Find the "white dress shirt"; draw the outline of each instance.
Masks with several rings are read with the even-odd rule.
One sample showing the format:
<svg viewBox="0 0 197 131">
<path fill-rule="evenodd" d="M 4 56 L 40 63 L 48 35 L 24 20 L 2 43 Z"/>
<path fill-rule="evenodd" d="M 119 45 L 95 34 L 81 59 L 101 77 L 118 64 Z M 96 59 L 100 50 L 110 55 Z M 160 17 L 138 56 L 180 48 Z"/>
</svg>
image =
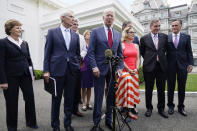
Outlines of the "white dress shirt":
<svg viewBox="0 0 197 131">
<path fill-rule="evenodd" d="M 65 28 L 61 23 L 60 28 L 61 30 L 66 44 L 67 50 L 69 50 L 71 37 L 70 30 L 69 28 Z"/>
<path fill-rule="evenodd" d="M 107 39 L 108 41 L 108 27 L 104 25 L 104 28 Z M 112 27 L 110 27 L 110 29 L 112 33 L 112 41 L 113 39 L 113 34 Z"/>
<path fill-rule="evenodd" d="M 156 48 L 156 43 L 154 39 L 155 39 L 154 36 L 155 38 L 155 33 L 154 35 L 151 31 L 151 36 L 155 46 Z M 158 32 L 156 35 L 156 38 L 159 43 L 158 34 Z"/>
<path fill-rule="evenodd" d="M 86 46 L 86 42 L 83 36 L 84 35 L 79 34 L 80 44 L 80 54 L 83 59 L 84 59 L 85 55 L 86 57 L 87 51 Z"/>
<path fill-rule="evenodd" d="M 20 49 L 21 48 L 20 45 L 21 45 L 23 41 L 20 37 L 19 40 L 19 41 L 14 40 L 11 36 L 7 36 L 8 40 L 13 43 L 17 45 Z"/>
</svg>

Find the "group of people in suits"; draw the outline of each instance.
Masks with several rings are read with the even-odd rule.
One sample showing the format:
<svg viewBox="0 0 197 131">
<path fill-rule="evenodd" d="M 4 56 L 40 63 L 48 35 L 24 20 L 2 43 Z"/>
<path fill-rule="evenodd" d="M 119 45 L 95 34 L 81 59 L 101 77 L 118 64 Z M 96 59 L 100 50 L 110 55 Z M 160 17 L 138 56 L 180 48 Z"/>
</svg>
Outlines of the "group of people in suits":
<svg viewBox="0 0 197 131">
<path fill-rule="evenodd" d="M 180 32 L 182 24 L 180 20 L 176 20 L 172 22 L 172 33 L 168 37 L 166 34 L 160 33 L 160 20 L 152 20 L 150 26 L 151 32 L 140 39 L 140 44 L 137 37 L 133 35 L 135 31 L 128 26 L 132 26 L 131 22 L 125 22 L 122 26 L 128 28 L 134 39 L 139 46 L 140 53 L 144 60 L 143 63 L 143 70 L 145 82 L 146 111 L 145 116 L 150 117 L 153 109 L 152 102 L 152 93 L 155 79 L 158 92 L 158 103 L 157 107 L 160 115 L 165 118 L 169 116 L 164 112 L 165 104 L 165 82 L 168 78 L 168 113 L 173 115 L 175 106 L 173 102 L 176 77 L 178 82 L 178 112 L 185 116 L 187 115 L 184 109 L 185 90 L 185 86 L 187 78 L 187 73 L 192 71 L 193 60 L 190 36 Z M 72 113 L 79 115 L 78 108 L 78 104 L 81 99 L 77 97 L 80 92 L 79 88 L 79 80 L 81 79 L 80 68 L 83 49 L 80 41 L 80 37 L 76 30 L 71 28 L 75 22 L 73 12 L 68 10 L 60 16 L 61 22 L 60 26 L 48 30 L 44 52 L 44 78 L 47 82 L 52 76 L 56 81 L 57 96 L 52 95 L 51 116 L 51 126 L 54 131 L 60 131 L 60 122 L 59 118 L 62 95 L 64 96 L 64 127 L 66 131 L 74 131 L 74 129 L 71 125 L 71 119 Z M 36 115 L 31 73 L 33 66 L 30 55 L 28 44 L 20 38 L 22 30 L 20 21 L 15 20 L 8 20 L 5 25 L 5 31 L 8 36 L 0 41 L 0 88 L 4 88 L 4 95 L 6 102 L 6 118 L 8 131 L 17 131 L 18 98 L 19 86 L 23 93 L 25 104 L 26 125 L 31 128 L 37 129 Z M 93 74 L 94 86 L 94 97 L 93 120 L 94 124 L 90 131 L 103 131 L 99 124 L 101 120 L 102 112 L 102 104 L 103 100 L 105 83 L 107 84 L 108 89 L 107 89 L 105 125 L 111 130 L 113 129 L 112 124 L 112 107 L 115 103 L 115 94 L 113 89 L 114 83 L 111 77 L 110 69 L 110 65 L 106 64 L 105 51 L 110 48 L 113 52 L 113 55 L 123 58 L 121 34 L 112 27 L 116 13 L 110 8 L 103 11 L 103 25 L 92 30 L 89 41 L 88 48 L 84 48 Z M 124 63 L 122 60 L 116 70 L 117 74 L 121 75 L 124 67 Z"/>
<path fill-rule="evenodd" d="M 153 108 L 152 101 L 152 93 L 154 86 L 155 80 L 156 82 L 158 100 L 157 109 L 158 107 L 158 112 L 163 118 L 168 118 L 167 114 L 164 110 L 165 106 L 165 84 L 167 79 L 168 95 L 168 102 L 167 104 L 169 108 L 168 114 L 172 115 L 174 111 L 175 104 L 173 103 L 174 97 L 175 84 L 177 79 L 178 87 L 178 111 L 182 116 L 187 116 L 185 109 L 184 111 L 185 87 L 187 78 L 187 74 L 191 72 L 193 68 L 193 58 L 191 44 L 191 39 L 189 35 L 180 32 L 182 25 L 182 20 L 174 20 L 171 25 L 172 27 L 172 33 L 167 36 L 167 35 L 163 33 L 159 33 L 160 29 L 160 20 L 152 20 L 150 24 L 150 28 L 151 32 L 147 34 L 140 39 L 140 53 L 144 60 L 143 63 L 143 71 L 145 83 L 145 90 L 146 106 L 147 110 L 145 113 L 145 117 L 150 117 L 152 113 Z"/>
</svg>

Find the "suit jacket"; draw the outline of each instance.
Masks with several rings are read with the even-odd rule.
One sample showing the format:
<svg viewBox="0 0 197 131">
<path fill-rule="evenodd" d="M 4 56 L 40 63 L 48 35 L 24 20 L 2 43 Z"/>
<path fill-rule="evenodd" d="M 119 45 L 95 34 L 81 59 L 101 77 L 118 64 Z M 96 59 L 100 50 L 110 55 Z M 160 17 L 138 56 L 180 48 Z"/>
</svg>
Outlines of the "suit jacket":
<svg viewBox="0 0 197 131">
<path fill-rule="evenodd" d="M 31 66 L 33 67 L 32 61 L 30 55 L 29 48 L 27 42 L 23 41 L 22 45 L 21 43 L 21 48 L 20 48 L 15 44 L 10 41 L 6 38 L 2 39 L 0 39 L 0 73 L 0 84 L 5 83 L 7 83 L 7 77 L 12 76 L 21 76 L 25 74 L 29 75 L 29 66 Z"/>
<path fill-rule="evenodd" d="M 191 39 L 189 35 L 182 33 L 180 33 L 180 36 L 178 46 L 179 47 L 175 48 L 172 37 L 172 34 L 168 35 L 168 39 L 167 54 L 168 66 L 171 70 L 172 69 L 176 66 L 176 63 L 180 69 L 187 69 L 188 64 L 189 65 L 193 65 L 194 63 L 193 59 L 193 55 L 191 45 Z"/>
<path fill-rule="evenodd" d="M 139 40 L 137 36 L 134 36 L 133 44 L 134 43 L 135 43 L 139 45 Z"/>
<path fill-rule="evenodd" d="M 106 64 L 105 51 L 106 49 L 110 49 L 104 28 L 104 26 L 102 26 L 97 28 L 96 28 L 92 30 L 89 43 L 88 56 L 91 67 L 91 68 L 98 67 L 101 73 L 101 75 L 106 75 L 109 69 L 109 64 Z M 113 44 L 111 49 L 113 50 L 114 56 L 117 56 L 122 57 L 123 55 L 122 56 L 121 38 L 121 34 L 114 29 L 112 29 L 113 35 Z M 121 61 L 121 65 L 120 63 L 119 68 L 123 68 L 123 64 Z"/>
<path fill-rule="evenodd" d="M 53 76 L 64 76 L 66 72 L 67 69 L 71 70 L 71 72 L 75 73 L 80 71 L 80 52 L 79 35 L 71 30 L 70 31 L 71 37 L 69 50 L 67 49 L 66 44 L 61 31 L 60 27 L 55 28 L 51 29 L 48 32 L 46 40 L 44 56 L 44 72 L 50 72 L 50 75 Z"/>
<path fill-rule="evenodd" d="M 144 59 L 143 64 L 143 68 L 144 72 L 152 72 L 155 67 L 157 59 L 157 54 L 159 58 L 159 62 L 162 70 L 164 73 L 167 69 L 167 57 L 166 59 L 167 43 L 168 39 L 167 35 L 162 33 L 158 33 L 158 40 L 159 38 L 158 45 L 158 50 L 156 50 L 154 43 L 152 39 L 151 33 L 148 34 L 144 36 L 140 39 L 140 52 L 142 56 Z"/>
</svg>

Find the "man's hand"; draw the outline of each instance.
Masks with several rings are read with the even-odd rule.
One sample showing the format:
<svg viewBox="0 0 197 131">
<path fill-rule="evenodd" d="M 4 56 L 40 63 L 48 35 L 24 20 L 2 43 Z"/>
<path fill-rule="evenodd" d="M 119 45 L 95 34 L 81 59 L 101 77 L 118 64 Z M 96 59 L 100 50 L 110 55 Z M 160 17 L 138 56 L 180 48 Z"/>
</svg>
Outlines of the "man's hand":
<svg viewBox="0 0 197 131">
<path fill-rule="evenodd" d="M 3 83 L 5 84 L 0 84 L 0 88 L 5 89 L 9 88 L 8 87 L 8 83 Z"/>
<path fill-rule="evenodd" d="M 192 72 L 193 68 L 192 64 L 191 66 L 190 64 L 187 68 L 188 73 Z"/>
<path fill-rule="evenodd" d="M 99 78 L 100 76 L 100 72 L 98 68 L 99 67 L 95 67 L 94 69 L 93 67 L 93 73 L 95 77 Z"/>
<path fill-rule="evenodd" d="M 49 81 L 50 73 L 49 72 L 45 72 L 43 76 L 44 76 L 45 81 L 48 83 Z"/>
</svg>

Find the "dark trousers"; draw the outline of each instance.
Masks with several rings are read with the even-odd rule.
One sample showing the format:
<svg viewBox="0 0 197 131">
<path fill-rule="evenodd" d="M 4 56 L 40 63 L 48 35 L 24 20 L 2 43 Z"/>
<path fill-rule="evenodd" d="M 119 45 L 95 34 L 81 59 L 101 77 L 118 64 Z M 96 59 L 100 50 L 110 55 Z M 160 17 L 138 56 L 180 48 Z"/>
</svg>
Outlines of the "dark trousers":
<svg viewBox="0 0 197 131">
<path fill-rule="evenodd" d="M 177 76 L 178 90 L 178 108 L 184 108 L 185 91 L 185 87 L 187 78 L 187 69 L 179 69 L 179 68 L 176 63 L 176 66 L 175 64 L 174 68 L 169 68 L 171 69 L 168 73 L 168 103 L 168 107 L 174 108 L 175 104 L 173 103 L 174 97 L 174 92 L 175 88 L 176 78 Z"/>
<path fill-rule="evenodd" d="M 11 129 L 17 129 L 18 111 L 18 103 L 19 87 L 20 87 L 23 94 L 23 98 L 25 102 L 25 110 L 26 124 L 32 126 L 36 125 L 37 124 L 36 120 L 36 116 L 35 105 L 33 88 L 32 84 L 32 80 L 30 76 L 28 75 L 22 75 L 24 76 L 8 77 L 8 89 L 6 90 L 4 90 L 4 95 L 6 102 L 6 118 L 8 130 Z"/>
<path fill-rule="evenodd" d="M 60 126 L 59 113 L 60 115 L 60 107 L 63 91 L 64 93 L 64 115 L 65 113 L 64 120 L 64 127 L 70 126 L 71 124 L 71 120 L 72 112 L 74 97 L 74 93 L 76 85 L 76 79 L 78 74 L 70 72 L 68 69 L 65 75 L 66 76 L 60 77 L 53 77 L 56 79 L 57 97 L 53 96 L 52 97 L 51 117 L 51 124 L 52 128 L 56 128 Z"/>
<path fill-rule="evenodd" d="M 145 94 L 146 104 L 146 108 L 151 110 L 153 109 L 152 100 L 152 94 L 154 86 L 155 81 L 156 79 L 157 92 L 158 102 L 157 106 L 158 110 L 163 110 L 165 107 L 165 85 L 166 77 L 166 73 L 162 71 L 159 63 L 157 63 L 153 71 L 149 72 L 142 72 L 144 73 L 145 87 Z"/>
<path fill-rule="evenodd" d="M 99 78 L 94 77 L 94 86 L 95 84 L 94 91 L 94 106 L 93 117 L 94 125 L 98 125 L 101 119 L 102 111 L 101 112 L 102 106 L 102 105 L 104 93 L 105 80 L 106 80 L 108 89 L 107 93 L 106 104 L 106 121 L 107 123 L 111 123 L 112 121 L 112 107 L 114 104 L 115 94 L 113 88 L 113 80 L 109 80 L 111 79 L 111 75 L 109 71 L 108 74 L 104 76 L 101 75 Z"/>
<path fill-rule="evenodd" d="M 77 112 L 78 111 L 78 107 L 81 100 L 81 73 L 80 71 L 79 76 L 77 80 L 76 87 L 74 95 L 74 99 L 73 108 L 72 112 Z"/>
</svg>

